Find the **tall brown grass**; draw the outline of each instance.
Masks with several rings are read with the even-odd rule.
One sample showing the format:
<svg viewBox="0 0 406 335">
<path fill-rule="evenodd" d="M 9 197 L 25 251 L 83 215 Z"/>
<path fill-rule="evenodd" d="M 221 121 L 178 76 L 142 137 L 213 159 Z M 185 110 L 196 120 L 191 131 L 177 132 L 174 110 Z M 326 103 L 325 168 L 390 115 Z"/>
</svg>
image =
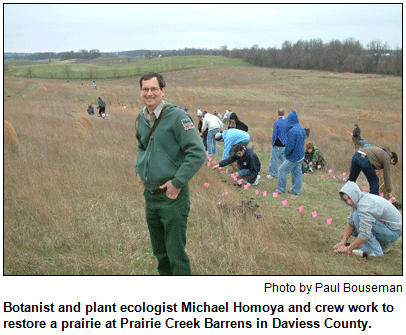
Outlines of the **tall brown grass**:
<svg viewBox="0 0 406 335">
<path fill-rule="evenodd" d="M 5 145 L 8 146 L 13 150 L 17 150 L 18 148 L 19 143 L 17 134 L 14 128 L 11 123 L 5 120 L 4 121 L 4 133 Z"/>
<path fill-rule="evenodd" d="M 343 186 L 342 172 L 348 173 L 354 148 L 349 134 L 355 122 L 360 125 L 363 136 L 375 146 L 385 142 L 399 154 L 399 163 L 391 170 L 395 195 L 402 201 L 402 130 L 401 119 L 401 79 L 393 77 L 375 79 L 360 75 L 347 76 L 339 87 L 335 81 L 342 76 L 310 71 L 282 71 L 246 68 L 235 71 L 219 68 L 172 71 L 164 74 L 168 86 L 165 99 L 183 108 L 187 107 L 195 121 L 197 108 L 223 113 L 227 109 L 234 111 L 250 126 L 251 145 L 262 161 L 261 180 L 257 187 L 259 195 L 254 194 L 254 186 L 247 190 L 236 187 L 230 175 L 204 165 L 190 183 L 192 205 L 188 223 L 187 250 L 192 263 L 193 275 L 306 275 L 329 274 L 402 274 L 401 249 L 398 245 L 391 253 L 389 262 L 381 260 L 366 263 L 359 259 L 334 254 L 331 247 L 341 239 L 348 210 L 338 199 L 337 192 Z M 112 274 L 141 275 L 156 274 L 156 261 L 152 254 L 144 211 L 144 199 L 136 180 L 134 166 L 137 150 L 134 128 L 135 117 L 143 104 L 139 93 L 138 78 L 98 81 L 98 90 L 75 81 L 41 80 L 5 77 L 4 125 L 5 139 L 11 136 L 11 127 L 18 136 L 18 155 L 4 147 L 4 274 L 108 275 Z M 305 176 L 301 196 L 282 195 L 274 199 L 271 194 L 276 188 L 276 181 L 267 179 L 272 127 L 278 108 L 298 111 L 301 124 L 311 130 L 309 139 L 324 153 L 336 179 L 326 171 Z M 107 102 L 106 111 L 112 119 L 90 118 L 86 114 L 87 104 L 95 104 L 99 95 Z M 249 208 L 242 204 L 243 199 L 257 205 L 262 217 L 257 218 Z M 377 100 L 389 110 L 379 109 L 379 121 L 376 112 Z M 369 93 L 375 91 L 374 103 L 368 102 Z M 358 181 L 359 185 L 367 185 L 362 174 Z M 325 225 L 328 217 L 333 217 L 333 225 Z M 305 212 L 299 213 L 297 207 L 305 205 Z M 310 213 L 315 210 L 319 213 L 315 220 Z M 283 199 L 289 200 L 287 207 L 280 204 Z M 385 91 L 379 91 L 380 84 L 385 84 Z"/>
</svg>

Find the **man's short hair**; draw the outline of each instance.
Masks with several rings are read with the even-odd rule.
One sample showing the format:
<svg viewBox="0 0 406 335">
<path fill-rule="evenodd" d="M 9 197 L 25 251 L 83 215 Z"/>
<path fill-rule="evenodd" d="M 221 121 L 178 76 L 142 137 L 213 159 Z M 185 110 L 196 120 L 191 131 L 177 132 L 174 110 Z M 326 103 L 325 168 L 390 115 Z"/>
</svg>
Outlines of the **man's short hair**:
<svg viewBox="0 0 406 335">
<path fill-rule="evenodd" d="M 279 117 L 280 116 L 284 116 L 285 112 L 285 110 L 283 109 L 279 109 L 278 112 Z"/>
<path fill-rule="evenodd" d="M 312 142 L 308 142 L 305 146 L 307 152 L 308 149 L 310 149 L 314 150 L 314 146 Z"/>
<path fill-rule="evenodd" d="M 162 75 L 158 73 L 154 72 L 146 72 L 140 79 L 140 87 L 142 90 L 142 81 L 150 80 L 151 79 L 155 77 L 157 78 L 160 88 L 161 89 L 165 87 L 166 87 L 165 81 Z"/>
<path fill-rule="evenodd" d="M 236 144 L 234 147 L 234 151 L 235 153 L 240 152 L 241 152 L 246 148 L 240 143 Z"/>
<path fill-rule="evenodd" d="M 393 166 L 394 164 L 395 166 L 398 161 L 398 157 L 396 153 L 395 152 L 391 152 L 392 156 L 391 158 L 394 160 Z"/>
</svg>

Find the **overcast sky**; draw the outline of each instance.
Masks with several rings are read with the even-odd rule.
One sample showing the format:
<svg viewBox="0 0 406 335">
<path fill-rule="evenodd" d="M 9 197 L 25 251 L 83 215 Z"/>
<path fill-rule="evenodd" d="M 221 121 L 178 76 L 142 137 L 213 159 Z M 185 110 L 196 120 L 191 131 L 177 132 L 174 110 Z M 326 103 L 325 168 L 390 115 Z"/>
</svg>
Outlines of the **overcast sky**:
<svg viewBox="0 0 406 335">
<path fill-rule="evenodd" d="M 102 52 L 143 49 L 156 50 L 195 48 L 218 49 L 226 44 L 229 50 L 257 45 L 261 48 L 275 47 L 280 48 L 285 40 L 295 43 L 299 40 L 321 39 L 325 44 L 334 39 L 342 41 L 352 37 L 364 46 L 377 39 L 391 48 L 402 47 L 402 4 L 396 4 L 259 4 L 199 5 L 193 4 L 115 4 L 111 5 L 101 4 L 90 5 L 70 4 L 5 4 L 4 9 L 4 52 L 56 52 L 98 49 Z"/>
</svg>

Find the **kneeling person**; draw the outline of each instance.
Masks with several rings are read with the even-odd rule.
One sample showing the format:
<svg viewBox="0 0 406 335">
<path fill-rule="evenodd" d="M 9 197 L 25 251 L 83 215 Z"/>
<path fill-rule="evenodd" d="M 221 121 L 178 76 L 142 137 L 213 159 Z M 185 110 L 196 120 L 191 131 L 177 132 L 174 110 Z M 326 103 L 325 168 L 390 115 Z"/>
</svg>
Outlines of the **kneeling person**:
<svg viewBox="0 0 406 335">
<path fill-rule="evenodd" d="M 247 179 L 247 185 L 257 185 L 260 178 L 259 174 L 261 167 L 260 161 L 258 157 L 251 148 L 247 148 L 240 144 L 236 144 L 234 147 L 234 154 L 221 161 L 219 164 L 213 166 L 212 168 L 215 169 L 219 167 L 223 167 L 233 163 L 233 162 L 237 161 L 238 172 L 236 172 L 236 176 Z"/>
<path fill-rule="evenodd" d="M 347 221 L 347 225 L 342 240 L 334 246 L 335 253 L 353 253 L 356 255 L 363 255 L 367 253 L 372 256 L 382 256 L 385 252 L 389 251 L 390 246 L 402 236 L 402 216 L 398 210 L 387 200 L 379 196 L 361 191 L 355 182 L 349 181 L 340 189 L 340 195 L 343 201 L 347 203 L 351 208 Z M 348 246 L 346 246 L 347 241 L 352 234 L 357 238 Z"/>
</svg>

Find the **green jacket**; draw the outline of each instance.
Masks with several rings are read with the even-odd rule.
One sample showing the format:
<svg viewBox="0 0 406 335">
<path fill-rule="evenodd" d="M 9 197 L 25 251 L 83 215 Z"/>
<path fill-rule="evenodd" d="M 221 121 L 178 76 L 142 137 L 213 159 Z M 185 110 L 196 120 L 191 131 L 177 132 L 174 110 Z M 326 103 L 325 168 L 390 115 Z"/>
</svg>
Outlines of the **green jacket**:
<svg viewBox="0 0 406 335">
<path fill-rule="evenodd" d="M 172 180 L 173 187 L 180 188 L 187 184 L 190 179 L 198 172 L 205 160 L 206 156 L 205 149 L 198 133 L 194 126 L 192 119 L 187 113 L 173 104 L 165 103 L 164 107 L 169 105 L 164 116 L 152 135 L 147 148 L 144 147 L 151 128 L 150 124 L 143 116 L 143 108 L 137 116 L 136 125 L 136 137 L 138 141 L 138 150 L 136 162 L 136 173 L 138 173 L 146 189 L 151 191 L 157 189 L 169 180 Z"/>
</svg>

